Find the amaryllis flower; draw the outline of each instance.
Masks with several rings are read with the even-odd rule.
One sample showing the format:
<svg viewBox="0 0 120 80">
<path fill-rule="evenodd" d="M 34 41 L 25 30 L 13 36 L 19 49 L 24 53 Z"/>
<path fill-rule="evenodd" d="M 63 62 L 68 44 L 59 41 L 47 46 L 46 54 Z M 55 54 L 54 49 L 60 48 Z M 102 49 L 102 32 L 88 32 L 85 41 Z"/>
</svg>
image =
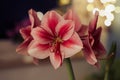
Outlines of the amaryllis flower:
<svg viewBox="0 0 120 80">
<path fill-rule="evenodd" d="M 96 28 L 97 26 L 98 17 L 98 13 L 97 11 L 94 18 L 89 24 L 89 41 L 91 45 L 93 50 L 94 50 L 96 57 L 99 58 L 103 56 L 104 54 L 105 56 L 106 51 L 103 45 L 100 40 L 102 29 L 102 27 Z"/>
<path fill-rule="evenodd" d="M 64 20 L 63 17 L 56 12 L 54 11 L 48 11 L 43 17 L 41 22 L 41 26 L 37 27 L 32 30 L 31 34 L 33 38 L 33 39 L 30 45 L 29 46 L 28 52 L 30 56 L 34 57 L 38 59 L 43 59 L 49 57 L 50 57 L 50 60 L 55 69 L 57 69 L 62 63 L 64 58 L 67 58 L 72 56 L 81 50 L 83 46 L 82 43 L 81 39 L 80 39 L 78 34 L 74 31 L 74 22 L 70 20 Z"/>
<path fill-rule="evenodd" d="M 92 19 L 88 26 L 88 36 L 86 37 L 84 37 L 83 43 L 85 48 L 84 49 L 84 54 L 88 62 L 89 63 L 98 67 L 99 67 L 99 65 L 97 59 L 103 56 L 104 54 L 105 56 L 106 51 L 104 47 L 100 41 L 100 39 L 102 28 L 100 27 L 96 29 L 97 25 L 98 17 L 98 13 L 97 11 L 93 19 L 93 21 Z"/>
<path fill-rule="evenodd" d="M 31 30 L 36 27 L 40 25 L 41 24 L 41 20 L 40 20 L 42 16 L 42 13 L 38 12 L 40 13 L 38 13 L 32 9 L 30 11 L 29 9 L 28 15 L 29 13 L 29 17 L 31 24 L 26 26 L 27 27 L 24 27 L 20 29 L 20 33 L 22 36 L 24 40 L 17 48 L 16 51 L 17 52 L 24 55 L 28 55 L 28 46 L 32 40 L 33 39 L 31 35 Z"/>
<path fill-rule="evenodd" d="M 100 41 L 100 36 L 102 28 L 100 26 L 97 30 L 96 28 L 97 26 L 98 14 L 96 13 L 95 17 L 90 23 L 87 27 L 87 25 L 79 24 L 81 23 L 79 17 L 75 14 L 76 13 L 72 11 L 74 10 L 69 10 L 64 16 L 65 19 L 68 20 L 73 20 L 76 24 L 75 28 L 77 32 L 82 40 L 84 48 L 83 51 L 83 53 L 88 63 L 93 64 L 91 65 L 96 65 L 98 63 L 97 58 L 103 55 L 104 53 L 105 55 L 105 49 Z"/>
</svg>

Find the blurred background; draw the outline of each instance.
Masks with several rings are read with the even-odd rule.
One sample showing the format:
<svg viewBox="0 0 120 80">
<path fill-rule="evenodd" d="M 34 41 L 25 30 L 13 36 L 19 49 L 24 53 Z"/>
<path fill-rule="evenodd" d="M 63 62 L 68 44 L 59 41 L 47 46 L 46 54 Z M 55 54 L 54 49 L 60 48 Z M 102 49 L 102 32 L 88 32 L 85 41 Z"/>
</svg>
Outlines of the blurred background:
<svg viewBox="0 0 120 80">
<path fill-rule="evenodd" d="M 59 13 L 62 14 L 66 12 L 66 10 L 70 9 L 70 8 L 74 9 L 79 16 L 80 19 L 82 23 L 88 25 L 90 20 L 92 19 L 95 12 L 95 11 L 99 11 L 99 15 L 100 14 L 97 26 L 102 26 L 103 30 L 101 38 L 102 43 L 103 43 L 106 48 L 108 53 L 110 48 L 113 41 L 117 43 L 117 51 L 115 61 L 113 65 L 112 72 L 114 75 L 112 80 L 120 80 L 119 74 L 120 70 L 119 71 L 120 63 L 120 50 L 119 52 L 120 46 L 120 18 L 120 0 L 28 0 L 30 1 L 26 0 L 25 1 L 21 0 L 1 0 L 0 3 L 0 54 L 0 80 L 51 80 L 68 80 L 68 77 L 65 62 L 58 70 L 54 70 L 48 59 L 42 60 L 40 61 L 40 65 L 37 66 L 32 63 L 32 58 L 27 56 L 23 56 L 16 53 L 15 50 L 16 48 L 22 40 L 19 33 L 19 29 L 21 28 L 23 24 L 25 25 L 29 23 L 28 21 L 27 23 L 28 15 L 28 10 L 32 8 L 33 9 L 37 11 L 40 11 L 44 13 L 48 11 L 49 10 L 55 10 Z M 84 59 L 81 54 L 78 54 L 72 57 L 72 61 L 73 67 L 75 72 L 76 80 L 103 80 L 104 74 L 104 67 L 101 67 L 101 70 L 98 69 L 88 64 Z"/>
</svg>

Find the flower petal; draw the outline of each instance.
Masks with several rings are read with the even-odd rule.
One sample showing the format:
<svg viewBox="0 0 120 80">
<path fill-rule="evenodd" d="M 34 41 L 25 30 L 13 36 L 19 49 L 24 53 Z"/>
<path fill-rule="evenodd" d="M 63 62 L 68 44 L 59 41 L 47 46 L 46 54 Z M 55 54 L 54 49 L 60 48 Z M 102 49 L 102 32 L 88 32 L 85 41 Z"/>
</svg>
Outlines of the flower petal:
<svg viewBox="0 0 120 80">
<path fill-rule="evenodd" d="M 61 53 L 50 53 L 50 60 L 54 68 L 56 69 L 61 66 L 61 65 L 63 61 L 61 55 Z"/>
<path fill-rule="evenodd" d="M 90 33 L 89 36 L 89 43 L 91 47 L 93 46 L 95 41 L 92 35 Z"/>
<path fill-rule="evenodd" d="M 80 51 L 82 51 L 80 50 L 84 47 L 83 46 L 82 42 L 77 33 L 74 33 L 70 39 L 66 41 L 64 41 L 61 45 L 61 52 L 62 52 L 64 57 L 67 58 L 72 56 Z"/>
<path fill-rule="evenodd" d="M 101 42 L 100 42 L 95 46 L 94 44 L 93 49 L 96 53 L 96 57 L 99 58 L 105 55 L 106 54 L 106 50 Z"/>
<path fill-rule="evenodd" d="M 97 12 L 96 11 L 95 16 L 93 19 L 89 24 L 89 32 L 92 33 L 96 30 L 98 18 L 99 12 Z"/>
<path fill-rule="evenodd" d="M 76 16 L 78 15 L 72 10 L 68 10 L 66 14 L 64 15 L 64 19 L 67 20 L 71 20 L 75 22 L 75 30 L 78 31 L 81 27 L 81 23 L 79 17 L 80 16 Z"/>
<path fill-rule="evenodd" d="M 98 57 L 103 57 L 101 56 L 105 55 L 106 51 L 103 45 L 100 41 L 100 39 L 102 28 L 100 27 L 95 31 L 93 36 L 95 40 L 94 43 L 93 48 L 96 53 L 97 58 Z"/>
<path fill-rule="evenodd" d="M 55 28 L 58 23 L 62 18 L 63 20 L 62 16 L 57 13 L 58 12 L 52 11 L 47 12 L 44 16 L 43 16 L 41 24 L 42 27 L 51 34 L 55 34 Z"/>
<path fill-rule="evenodd" d="M 98 27 L 100 28 L 97 28 L 97 30 L 95 30 L 94 34 L 92 34 L 96 42 L 96 43 L 100 41 L 101 31 L 102 33 L 102 27 Z"/>
<path fill-rule="evenodd" d="M 86 59 L 89 64 L 94 65 L 97 63 L 97 60 L 95 55 L 89 43 L 89 39 L 85 39 L 83 42 L 84 48 L 83 52 L 85 53 L 83 53 Z"/>
<path fill-rule="evenodd" d="M 46 31 L 42 28 L 38 27 L 37 27 L 33 29 L 32 30 L 31 34 L 34 39 L 38 41 L 39 41 L 40 44 L 46 44 L 51 42 L 52 38 L 52 36 Z"/>
<path fill-rule="evenodd" d="M 43 17 L 43 13 L 41 12 L 37 12 L 37 18 L 38 16 L 39 20 L 42 20 Z"/>
<path fill-rule="evenodd" d="M 20 31 L 21 36 L 22 34 L 23 39 L 25 39 L 31 36 L 30 34 L 31 30 L 31 28 L 32 27 L 28 26 L 24 28 L 21 28 Z"/>
<path fill-rule="evenodd" d="M 32 28 L 40 25 L 41 24 L 41 20 L 38 18 L 37 13 L 35 10 L 31 9 L 28 11 L 28 12 L 31 24 L 31 26 Z"/>
<path fill-rule="evenodd" d="M 74 25 L 73 21 L 69 20 L 63 20 L 59 22 L 56 28 L 56 32 L 58 36 L 64 40 L 68 40 L 73 34 L 74 30 Z"/>
<path fill-rule="evenodd" d="M 80 29 L 78 30 L 80 31 L 77 31 L 80 37 L 84 37 L 88 35 L 88 26 L 86 25 L 82 25 Z"/>
<path fill-rule="evenodd" d="M 16 52 L 23 55 L 28 55 L 27 49 L 28 51 L 28 46 L 30 43 L 32 39 L 30 36 L 29 39 L 28 37 L 25 41 L 24 39 L 24 42 L 19 45 L 16 49 Z"/>
<path fill-rule="evenodd" d="M 49 49 L 49 44 L 40 44 L 39 41 L 37 41 L 33 40 L 29 46 L 28 50 L 28 54 L 33 57 L 40 59 L 43 59 L 48 57 L 50 52 Z"/>
</svg>

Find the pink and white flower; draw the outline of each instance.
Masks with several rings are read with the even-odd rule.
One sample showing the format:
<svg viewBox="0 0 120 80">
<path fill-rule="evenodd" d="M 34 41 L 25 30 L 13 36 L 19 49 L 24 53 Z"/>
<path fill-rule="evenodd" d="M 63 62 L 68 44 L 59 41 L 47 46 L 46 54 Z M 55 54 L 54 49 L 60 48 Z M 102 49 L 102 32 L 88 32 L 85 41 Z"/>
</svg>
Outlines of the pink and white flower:
<svg viewBox="0 0 120 80">
<path fill-rule="evenodd" d="M 23 36 L 21 37 L 25 40 L 16 48 L 16 52 L 20 53 L 18 54 L 29 55 L 28 52 L 28 47 L 31 42 L 33 39 L 31 35 L 31 30 L 36 27 L 40 25 L 41 24 L 41 20 L 38 18 L 42 17 L 42 13 L 38 12 L 40 13 L 38 13 L 32 9 L 30 9 L 28 13 L 29 15 L 29 17 L 31 24 L 27 26 L 20 29 L 20 34 Z M 36 63 L 36 60 L 35 61 Z"/>
<path fill-rule="evenodd" d="M 56 12 L 54 11 L 48 11 L 43 17 L 41 22 L 41 26 L 35 27 L 37 28 L 32 29 L 31 36 L 32 34 L 33 39 L 29 46 L 28 53 L 29 55 L 38 59 L 43 59 L 49 57 L 50 57 L 50 60 L 55 69 L 57 69 L 62 63 L 64 58 L 67 58 L 72 56 L 78 52 L 83 48 L 83 45 L 81 39 L 80 39 L 78 34 L 75 32 L 74 27 L 75 25 L 73 21 L 69 20 L 64 20 L 64 18 Z"/>
<path fill-rule="evenodd" d="M 93 65 L 97 65 L 98 63 L 97 58 L 105 54 L 105 52 L 106 52 L 104 47 L 100 41 L 100 38 L 101 34 L 100 36 L 102 29 L 100 26 L 97 30 L 96 27 L 97 27 L 98 13 L 96 13 L 95 18 L 88 24 L 90 25 L 85 25 L 81 24 L 80 20 L 79 18 L 73 10 L 69 10 L 64 16 L 65 19 L 67 20 L 71 20 L 75 22 L 75 29 L 79 35 L 82 40 L 84 48 L 83 49 L 83 53 L 88 63 Z"/>
</svg>

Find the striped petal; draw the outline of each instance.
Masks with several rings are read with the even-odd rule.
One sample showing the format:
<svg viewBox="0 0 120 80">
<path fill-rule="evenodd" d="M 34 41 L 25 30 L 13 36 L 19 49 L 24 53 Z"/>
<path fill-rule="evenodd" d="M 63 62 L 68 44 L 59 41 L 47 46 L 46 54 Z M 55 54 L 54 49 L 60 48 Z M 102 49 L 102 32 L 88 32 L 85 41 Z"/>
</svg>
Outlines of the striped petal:
<svg viewBox="0 0 120 80">
<path fill-rule="evenodd" d="M 76 16 L 78 15 L 72 10 L 68 10 L 66 14 L 64 15 L 64 19 L 67 20 L 71 20 L 75 22 L 75 30 L 78 31 L 79 31 L 79 30 L 81 27 L 81 23 L 79 17 L 80 16 Z"/>
<path fill-rule="evenodd" d="M 105 56 L 106 50 L 103 45 L 100 41 L 100 39 L 102 28 L 100 26 L 94 33 L 93 38 L 94 36 L 94 42 L 93 49 L 96 53 L 97 58 L 98 57 L 102 57 L 104 54 Z"/>
<path fill-rule="evenodd" d="M 84 47 L 83 46 L 82 42 L 77 33 L 74 33 L 70 39 L 65 41 L 61 44 L 61 52 L 62 52 L 64 57 L 67 58 L 72 56 L 80 51 L 82 51 L 80 50 Z"/>
<path fill-rule="evenodd" d="M 22 43 L 16 48 L 16 52 L 23 55 L 28 55 L 27 49 L 28 51 L 28 46 L 30 43 L 32 39 L 30 36 L 28 39 L 27 37 L 27 39 L 22 42 L 24 43 Z"/>
<path fill-rule="evenodd" d="M 84 46 L 84 51 L 83 49 L 84 55 L 86 59 L 89 64 L 94 65 L 97 63 L 97 60 L 95 55 L 92 49 L 90 44 L 89 43 L 89 39 L 85 39 L 83 42 Z"/>
<path fill-rule="evenodd" d="M 60 20 L 63 19 L 62 16 L 57 13 L 58 12 L 52 11 L 47 12 L 44 16 L 43 16 L 41 24 L 42 27 L 51 34 L 55 34 L 55 28 Z"/>
<path fill-rule="evenodd" d="M 20 31 L 21 36 L 22 34 L 23 39 L 26 39 L 32 35 L 30 35 L 31 29 L 31 28 L 32 27 L 28 26 L 24 28 L 21 28 Z"/>
<path fill-rule="evenodd" d="M 63 61 L 61 55 L 61 53 L 51 53 L 50 56 L 50 60 L 54 68 L 56 69 L 61 66 L 61 65 Z"/>
<path fill-rule="evenodd" d="M 31 24 L 31 26 L 32 28 L 40 25 L 41 24 L 41 20 L 40 20 L 38 15 L 36 11 L 32 9 L 31 8 L 28 12 Z"/>
<path fill-rule="evenodd" d="M 52 40 L 52 36 L 46 31 L 42 28 L 38 27 L 37 27 L 33 29 L 32 30 L 31 34 L 34 39 L 35 40 L 39 41 L 40 44 L 46 44 L 51 42 Z"/>
<path fill-rule="evenodd" d="M 96 30 L 98 18 L 99 13 L 97 12 L 96 12 L 94 17 L 92 21 L 91 19 L 91 22 L 89 24 L 89 32 L 92 33 Z"/>
<path fill-rule="evenodd" d="M 49 44 L 40 44 L 39 41 L 37 41 L 33 40 L 29 46 L 28 50 L 28 54 L 33 57 L 40 59 L 43 59 L 48 57 L 50 52 L 49 49 Z"/>
<path fill-rule="evenodd" d="M 74 30 L 74 25 L 73 21 L 69 20 L 63 20 L 59 22 L 56 28 L 56 32 L 58 36 L 64 40 L 68 40 L 73 34 Z"/>
</svg>

